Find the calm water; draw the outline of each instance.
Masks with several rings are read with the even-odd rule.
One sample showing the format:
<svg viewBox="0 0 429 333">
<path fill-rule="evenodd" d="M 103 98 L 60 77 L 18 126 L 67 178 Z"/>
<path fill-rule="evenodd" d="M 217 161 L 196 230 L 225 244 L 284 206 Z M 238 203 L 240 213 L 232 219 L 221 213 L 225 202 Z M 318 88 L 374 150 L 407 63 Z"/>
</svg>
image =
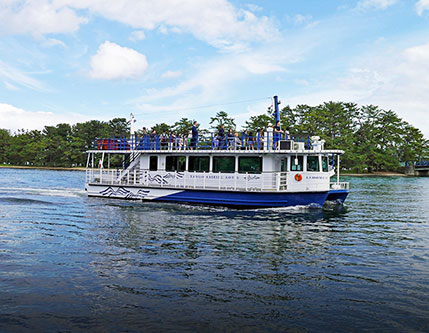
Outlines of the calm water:
<svg viewBox="0 0 429 333">
<path fill-rule="evenodd" d="M 120 331 L 258 331 L 429 331 L 429 178 L 349 178 L 352 189 L 344 208 L 339 210 L 293 209 L 243 211 L 169 204 L 141 203 L 107 199 L 87 198 L 83 190 L 84 172 L 0 169 L 0 332 L 45 331 Z"/>
</svg>

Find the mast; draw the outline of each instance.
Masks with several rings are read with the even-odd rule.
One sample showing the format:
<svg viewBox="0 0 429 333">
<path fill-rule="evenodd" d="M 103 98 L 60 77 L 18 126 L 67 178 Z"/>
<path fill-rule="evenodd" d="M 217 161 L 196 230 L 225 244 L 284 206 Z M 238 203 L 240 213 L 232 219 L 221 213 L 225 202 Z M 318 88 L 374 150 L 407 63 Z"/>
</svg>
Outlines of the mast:
<svg viewBox="0 0 429 333">
<path fill-rule="evenodd" d="M 279 106 L 280 102 L 277 95 L 276 95 L 273 97 L 274 101 L 274 114 L 275 126 L 280 120 L 280 116 L 278 104 Z"/>
</svg>

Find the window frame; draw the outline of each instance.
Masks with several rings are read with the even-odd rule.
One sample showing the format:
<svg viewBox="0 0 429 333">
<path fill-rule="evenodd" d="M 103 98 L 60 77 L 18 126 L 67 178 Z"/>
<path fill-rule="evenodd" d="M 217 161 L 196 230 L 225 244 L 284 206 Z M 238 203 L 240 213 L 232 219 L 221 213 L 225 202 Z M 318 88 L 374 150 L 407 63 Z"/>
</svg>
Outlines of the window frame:
<svg viewBox="0 0 429 333">
<path fill-rule="evenodd" d="M 259 173 L 262 173 L 263 167 L 263 161 L 262 157 L 258 156 L 239 156 L 238 159 L 238 173 L 261 174 Z M 244 171 L 241 165 L 241 161 L 245 159 L 258 159 L 259 161 L 258 170 L 253 170 L 255 171 L 250 170 Z"/>
<path fill-rule="evenodd" d="M 304 156 L 302 155 L 296 155 L 294 156 L 290 156 L 292 157 L 288 160 L 290 161 L 289 166 L 290 171 L 295 172 L 303 172 L 304 166 Z M 298 158 L 299 163 L 296 166 L 295 163 L 294 164 L 296 158 Z M 297 166 L 299 166 L 302 168 L 299 170 L 293 168 Z"/>
<path fill-rule="evenodd" d="M 307 155 L 306 158 L 306 171 L 309 172 L 320 172 L 321 168 L 319 157 L 321 157 L 318 155 Z M 317 170 L 311 169 L 309 169 L 310 161 L 316 161 L 315 167 L 316 166 L 317 166 Z"/>
<path fill-rule="evenodd" d="M 230 173 L 235 173 L 235 156 L 213 156 L 213 172 Z M 228 159 L 233 160 L 233 169 L 231 170 L 217 170 L 217 159 Z"/>
<path fill-rule="evenodd" d="M 168 172 L 182 172 L 186 171 L 186 156 L 182 155 L 168 155 L 170 156 L 166 156 L 165 165 L 165 170 Z M 183 167 L 179 169 L 179 162 L 183 163 Z M 170 162 L 172 158 L 173 162 L 171 164 Z"/>
<path fill-rule="evenodd" d="M 158 162 L 159 160 L 157 155 L 152 155 L 150 156 L 149 157 L 149 171 L 158 171 Z M 155 161 L 155 166 L 157 167 L 153 168 L 153 161 Z"/>
<path fill-rule="evenodd" d="M 321 156 L 321 162 L 322 172 L 329 172 L 329 160 L 328 156 Z M 326 169 L 325 166 L 323 164 L 324 159 L 326 162 Z"/>
<path fill-rule="evenodd" d="M 210 156 L 189 156 L 188 159 L 188 171 L 191 172 L 209 172 L 210 170 Z M 206 162 L 207 160 L 207 167 L 203 169 L 202 166 L 202 162 L 203 158 Z M 198 161 L 197 164 L 198 164 L 197 168 L 194 169 L 193 167 L 194 165 L 193 161 L 194 159 Z"/>
</svg>

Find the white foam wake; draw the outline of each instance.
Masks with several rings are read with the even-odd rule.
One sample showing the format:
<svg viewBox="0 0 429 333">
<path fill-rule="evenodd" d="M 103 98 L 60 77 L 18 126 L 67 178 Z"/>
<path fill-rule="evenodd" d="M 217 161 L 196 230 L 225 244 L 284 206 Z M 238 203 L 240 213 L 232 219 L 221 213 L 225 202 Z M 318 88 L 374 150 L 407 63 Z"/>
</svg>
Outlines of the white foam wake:
<svg viewBox="0 0 429 333">
<path fill-rule="evenodd" d="M 73 197 L 81 197 L 86 195 L 85 189 L 77 188 L 60 188 L 56 189 L 48 188 L 50 189 L 44 188 L 27 188 L 7 187 L 9 188 L 4 187 L 0 187 L 0 193 L 14 193 L 18 192 L 20 193 L 41 195 L 50 196 Z"/>
</svg>

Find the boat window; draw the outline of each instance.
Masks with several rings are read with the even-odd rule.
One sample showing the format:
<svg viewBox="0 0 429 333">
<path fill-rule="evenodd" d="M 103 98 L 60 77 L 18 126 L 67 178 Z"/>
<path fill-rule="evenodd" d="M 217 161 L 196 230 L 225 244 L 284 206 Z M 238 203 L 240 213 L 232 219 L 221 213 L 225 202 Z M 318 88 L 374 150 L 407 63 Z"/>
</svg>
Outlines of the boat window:
<svg viewBox="0 0 429 333">
<path fill-rule="evenodd" d="M 231 156 L 215 156 L 217 157 L 213 157 L 213 172 L 218 172 L 231 173 L 235 172 L 235 157 Z"/>
<path fill-rule="evenodd" d="M 290 160 L 290 171 L 303 171 L 303 156 L 295 156 L 297 157 L 292 157 L 288 160 Z"/>
<path fill-rule="evenodd" d="M 166 159 L 166 171 L 185 171 L 186 169 L 186 157 L 184 156 L 167 156 Z"/>
<path fill-rule="evenodd" d="M 184 156 L 178 156 L 177 159 L 177 171 L 185 171 L 186 169 L 186 157 Z"/>
<path fill-rule="evenodd" d="M 158 165 L 158 156 L 150 156 L 149 166 L 149 170 L 152 171 L 157 171 Z"/>
<path fill-rule="evenodd" d="M 323 172 L 327 172 L 329 171 L 328 162 L 328 157 L 326 156 L 322 156 L 322 170 Z"/>
<path fill-rule="evenodd" d="M 262 158 L 260 157 L 239 157 L 239 161 L 238 172 L 241 173 L 261 173 L 262 171 Z"/>
<path fill-rule="evenodd" d="M 320 171 L 319 164 L 319 156 L 307 156 L 307 171 L 313 171 L 317 172 Z"/>
<path fill-rule="evenodd" d="M 193 172 L 193 171 L 200 172 L 208 172 L 209 170 L 209 159 L 211 159 L 207 156 L 198 157 L 194 156 L 189 156 L 189 160 L 188 171 Z"/>
</svg>

